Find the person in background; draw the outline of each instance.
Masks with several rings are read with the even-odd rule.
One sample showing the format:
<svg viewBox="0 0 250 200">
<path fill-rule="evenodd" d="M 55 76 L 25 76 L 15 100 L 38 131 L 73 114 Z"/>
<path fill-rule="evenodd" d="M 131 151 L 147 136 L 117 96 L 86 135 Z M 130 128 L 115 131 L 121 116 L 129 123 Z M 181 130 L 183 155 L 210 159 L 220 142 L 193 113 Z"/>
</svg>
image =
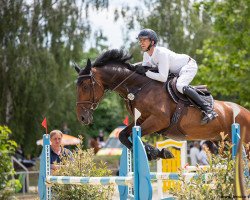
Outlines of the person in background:
<svg viewBox="0 0 250 200">
<path fill-rule="evenodd" d="M 63 126 L 62 133 L 65 134 L 70 134 L 71 132 L 71 131 L 68 127 L 67 123 L 64 123 Z"/>
<path fill-rule="evenodd" d="M 60 167 L 59 163 L 61 162 L 61 157 L 63 156 L 67 156 L 72 157 L 72 152 L 68 149 L 64 148 L 62 145 L 62 141 L 63 133 L 59 130 L 54 130 L 50 132 L 50 141 L 51 143 L 50 148 L 51 146 L 50 155 L 50 159 L 51 169 L 54 170 L 58 169 Z"/>
<path fill-rule="evenodd" d="M 209 149 L 206 143 L 203 143 L 202 146 L 202 148 L 198 156 L 198 164 L 201 165 L 208 165 L 208 158 L 207 153 L 206 153 Z"/>
<path fill-rule="evenodd" d="M 105 144 L 104 139 L 104 134 L 103 130 L 99 130 L 98 140 L 99 144 L 99 145 L 100 148 L 104 147 Z"/>
<path fill-rule="evenodd" d="M 198 142 L 196 142 L 198 141 L 194 142 L 193 146 L 190 148 L 190 152 L 191 166 L 196 166 L 198 163 L 198 158 L 200 151 L 200 146 Z"/>
</svg>

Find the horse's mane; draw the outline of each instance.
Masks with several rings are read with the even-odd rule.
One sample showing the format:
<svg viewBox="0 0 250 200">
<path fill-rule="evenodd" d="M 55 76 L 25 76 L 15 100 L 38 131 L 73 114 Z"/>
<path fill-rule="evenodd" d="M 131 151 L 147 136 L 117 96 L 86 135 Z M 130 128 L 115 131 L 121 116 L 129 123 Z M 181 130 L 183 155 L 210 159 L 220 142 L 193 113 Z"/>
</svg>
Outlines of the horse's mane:
<svg viewBox="0 0 250 200">
<path fill-rule="evenodd" d="M 114 49 L 110 50 L 109 50 L 103 53 L 98 57 L 97 57 L 95 61 L 92 65 L 93 66 L 97 67 L 101 67 L 107 64 L 108 63 L 120 63 L 125 64 L 126 67 L 129 67 L 130 65 L 130 64 L 126 62 L 132 58 L 132 56 L 122 50 Z"/>
</svg>

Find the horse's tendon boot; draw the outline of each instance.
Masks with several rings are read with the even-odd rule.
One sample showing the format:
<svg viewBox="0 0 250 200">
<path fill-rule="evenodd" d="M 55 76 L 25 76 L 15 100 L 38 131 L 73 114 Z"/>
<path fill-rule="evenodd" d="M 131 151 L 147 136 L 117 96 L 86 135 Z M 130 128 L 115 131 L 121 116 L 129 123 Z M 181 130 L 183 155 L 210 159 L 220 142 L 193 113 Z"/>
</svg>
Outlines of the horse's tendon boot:
<svg viewBox="0 0 250 200">
<path fill-rule="evenodd" d="M 149 161 L 156 160 L 158 159 L 159 149 L 158 149 L 147 143 L 142 142 L 144 143 L 145 150 Z"/>
<path fill-rule="evenodd" d="M 159 152 L 158 157 L 159 157 L 163 159 L 169 159 L 174 158 L 174 156 L 168 149 L 164 148 L 160 151 Z"/>
<path fill-rule="evenodd" d="M 170 151 L 165 148 L 164 147 L 161 151 L 157 148 L 147 143 L 144 143 L 147 156 L 149 161 L 156 160 L 160 158 L 165 159 L 175 158 L 174 157 L 174 156 Z"/>
</svg>

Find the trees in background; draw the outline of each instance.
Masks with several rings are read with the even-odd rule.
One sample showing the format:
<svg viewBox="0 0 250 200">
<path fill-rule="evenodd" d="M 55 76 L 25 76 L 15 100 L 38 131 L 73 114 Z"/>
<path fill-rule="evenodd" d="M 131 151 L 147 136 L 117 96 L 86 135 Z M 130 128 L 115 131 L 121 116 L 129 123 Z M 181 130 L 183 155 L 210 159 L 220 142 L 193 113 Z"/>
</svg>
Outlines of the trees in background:
<svg viewBox="0 0 250 200">
<path fill-rule="evenodd" d="M 0 30 L 1 48 L 0 52 L 1 58 L 1 63 L 0 76 L 1 84 L 0 88 L 1 94 L 0 117 L 1 123 L 6 124 L 13 130 L 13 138 L 21 144 L 26 153 L 33 152 L 36 147 L 35 144 L 36 139 L 41 138 L 40 123 L 44 116 L 48 116 L 51 127 L 59 124 L 62 119 L 68 120 L 68 115 L 71 115 L 67 109 L 74 95 L 72 91 L 73 69 L 71 69 L 69 63 L 70 59 L 74 59 L 79 60 L 82 53 L 82 49 L 85 43 L 84 39 L 89 35 L 90 27 L 87 21 L 82 16 L 82 8 L 79 9 L 76 3 L 65 1 L 50 1 L 46 0 L 40 1 L 16 1 L 6 0 L 1 2 L 1 19 Z"/>
<path fill-rule="evenodd" d="M 5 124 L 9 126 L 13 132 L 12 138 L 20 144 L 26 154 L 34 153 L 37 148 L 34 142 L 42 136 L 41 121 L 46 116 L 48 120 L 49 130 L 56 128 L 61 130 L 63 122 L 67 122 L 73 134 L 77 135 L 86 132 L 88 128 L 81 126 L 76 118 L 75 107 L 75 82 L 77 75 L 70 62 L 72 60 L 84 62 L 84 54 L 83 50 L 91 31 L 91 27 L 88 20 L 88 10 L 91 6 L 96 9 L 107 7 L 107 1 L 68 1 L 44 0 L 22 1 L 4 0 L 0 2 L 0 39 L 1 43 L 0 54 L 1 59 L 0 76 L 0 91 L 1 95 L 0 106 L 0 124 Z M 87 56 L 94 57 L 100 53 L 98 51 L 90 51 Z M 101 35 L 97 35 L 98 41 L 105 40 Z M 101 119 L 108 124 L 108 118 Z M 119 118 L 115 118 L 113 123 Z M 116 109 L 115 114 L 119 113 Z"/>
<path fill-rule="evenodd" d="M 244 0 L 236 1 L 232 0 L 228 0 L 226 1 L 205 1 L 199 4 L 199 9 L 206 9 L 213 21 L 213 37 L 209 37 L 204 43 L 201 49 L 197 52 L 204 57 L 200 66 L 199 75 L 198 77 L 201 82 L 207 83 L 217 98 L 230 101 L 236 102 L 250 109 L 250 98 L 249 94 L 250 90 L 250 32 L 249 28 L 250 26 L 250 0 Z"/>
</svg>

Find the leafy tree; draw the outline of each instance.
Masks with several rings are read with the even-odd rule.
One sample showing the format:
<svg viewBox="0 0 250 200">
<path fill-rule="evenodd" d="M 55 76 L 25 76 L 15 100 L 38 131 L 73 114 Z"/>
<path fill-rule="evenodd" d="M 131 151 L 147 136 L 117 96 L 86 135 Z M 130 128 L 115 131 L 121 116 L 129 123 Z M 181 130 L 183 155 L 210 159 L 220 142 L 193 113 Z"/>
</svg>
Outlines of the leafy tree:
<svg viewBox="0 0 250 200">
<path fill-rule="evenodd" d="M 33 154 L 36 150 L 35 141 L 41 137 L 42 128 L 40 124 L 44 116 L 48 117 L 49 128 L 61 128 L 63 122 L 68 122 L 69 126 L 76 135 L 79 133 L 84 132 L 84 128 L 77 122 L 75 112 L 75 85 L 76 73 L 70 66 L 70 60 L 79 61 L 83 56 L 83 50 L 86 42 L 91 30 L 88 18 L 88 9 L 91 7 L 98 9 L 104 8 L 108 6 L 107 1 L 70 1 L 44 0 L 22 1 L 4 0 L 0 2 L 0 39 L 1 43 L 0 54 L 1 61 L 0 74 L 0 90 L 1 94 L 0 107 L 0 123 L 8 125 L 13 131 L 12 138 L 19 142 L 26 154 Z"/>
<path fill-rule="evenodd" d="M 220 99 L 225 99 L 233 101 L 250 108 L 250 98 L 249 94 L 250 90 L 249 86 L 250 84 L 250 71 L 249 67 L 250 59 L 250 31 L 248 27 L 250 26 L 250 0 L 244 0 L 236 1 L 230 0 L 225 1 L 205 1 L 199 5 L 199 9 L 206 9 L 212 19 L 213 17 L 213 33 L 214 37 L 207 39 L 202 49 L 198 53 L 202 54 L 204 57 L 199 74 L 199 80 L 207 83 L 215 95 Z"/>
</svg>

